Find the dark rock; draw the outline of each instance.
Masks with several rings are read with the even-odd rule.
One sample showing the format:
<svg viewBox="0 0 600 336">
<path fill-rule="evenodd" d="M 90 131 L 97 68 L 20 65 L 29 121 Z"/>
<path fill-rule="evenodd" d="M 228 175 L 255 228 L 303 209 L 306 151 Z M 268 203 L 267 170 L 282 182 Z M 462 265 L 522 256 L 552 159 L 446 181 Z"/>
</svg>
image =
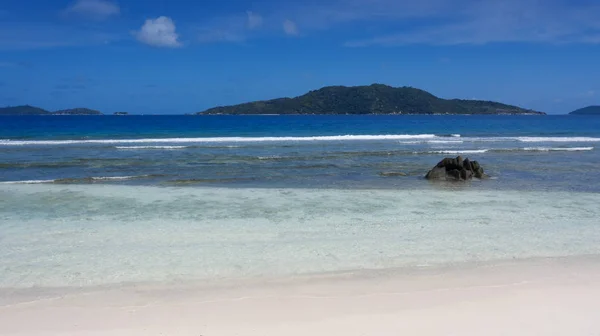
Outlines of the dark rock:
<svg viewBox="0 0 600 336">
<path fill-rule="evenodd" d="M 429 179 L 445 179 L 446 177 L 446 169 L 443 167 L 435 167 L 427 173 L 426 178 Z"/>
<path fill-rule="evenodd" d="M 455 159 L 456 161 L 456 165 L 460 168 L 462 169 L 464 166 L 464 161 L 462 157 L 460 156 L 459 156 Z"/>
<path fill-rule="evenodd" d="M 449 171 L 446 171 L 447 177 L 450 177 L 454 179 L 459 180 L 461 179 L 461 171 L 457 169 L 453 169 Z"/>
<path fill-rule="evenodd" d="M 472 178 L 473 176 L 473 172 L 464 168 L 463 168 L 460 173 L 460 178 L 463 180 L 467 180 Z"/>
<path fill-rule="evenodd" d="M 445 158 L 437 164 L 437 167 L 442 167 L 453 166 L 454 164 L 454 159 L 450 158 Z"/>
<path fill-rule="evenodd" d="M 467 158 L 463 159 L 460 155 L 456 158 L 445 158 L 442 160 L 432 169 L 426 174 L 425 178 L 432 180 L 452 180 L 463 181 L 472 179 L 474 177 L 481 179 L 488 178 L 489 176 L 485 174 L 483 169 L 477 161 L 471 161 Z"/>
<path fill-rule="evenodd" d="M 467 158 L 466 158 L 463 163 L 463 168 L 470 171 L 473 171 L 472 165 L 470 160 Z"/>
</svg>

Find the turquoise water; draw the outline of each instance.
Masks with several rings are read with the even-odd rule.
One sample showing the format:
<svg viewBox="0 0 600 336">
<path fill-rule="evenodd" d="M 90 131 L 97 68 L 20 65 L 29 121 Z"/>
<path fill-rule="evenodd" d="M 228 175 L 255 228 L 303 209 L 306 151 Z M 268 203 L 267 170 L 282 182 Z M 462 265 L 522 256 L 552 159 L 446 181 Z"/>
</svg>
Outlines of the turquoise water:
<svg viewBox="0 0 600 336">
<path fill-rule="evenodd" d="M 598 225 L 600 195 L 595 193 L 452 190 L 421 191 L 305 189 L 195 188 L 107 185 L 11 185 L 0 187 L 2 231 L 0 269 L 0 287 L 88 286 L 142 282 L 166 282 L 236 278 L 284 276 L 325 272 L 406 267 L 427 267 L 467 261 L 491 261 L 501 259 L 599 254 L 600 229 Z"/>
<path fill-rule="evenodd" d="M 143 282 L 163 282 L 282 276 L 351 270 L 433 266 L 472 261 L 592 254 L 599 254 L 600 174 L 599 170 L 600 118 L 556 116 L 326 116 L 213 116 L 209 117 L 177 116 L 76 117 L 58 116 L 50 117 L 0 117 L 0 256 L 0 288 L 88 286 Z M 460 155 L 479 160 L 493 179 L 463 183 L 430 183 L 421 177 L 444 156 Z M 404 172 L 406 176 L 385 177 L 385 172 Z"/>
</svg>

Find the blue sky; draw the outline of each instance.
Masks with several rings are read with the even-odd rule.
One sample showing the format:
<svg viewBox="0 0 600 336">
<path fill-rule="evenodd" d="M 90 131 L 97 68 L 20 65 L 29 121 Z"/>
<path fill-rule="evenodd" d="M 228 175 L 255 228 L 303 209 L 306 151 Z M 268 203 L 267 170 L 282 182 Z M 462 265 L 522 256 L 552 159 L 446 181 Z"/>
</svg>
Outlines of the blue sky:
<svg viewBox="0 0 600 336">
<path fill-rule="evenodd" d="M 432 0 L 408 1 L 402 0 L 210 1 L 140 0 L 3 0 L 0 4 L 0 106 L 30 104 L 52 110 L 74 107 L 89 107 L 108 113 L 123 111 L 152 114 L 191 113 L 215 106 L 286 96 L 296 96 L 325 85 L 362 85 L 375 83 L 422 88 L 440 97 L 495 100 L 552 113 L 565 113 L 580 107 L 600 103 L 600 2 L 596 0 L 456 0 L 452 1 Z"/>
</svg>

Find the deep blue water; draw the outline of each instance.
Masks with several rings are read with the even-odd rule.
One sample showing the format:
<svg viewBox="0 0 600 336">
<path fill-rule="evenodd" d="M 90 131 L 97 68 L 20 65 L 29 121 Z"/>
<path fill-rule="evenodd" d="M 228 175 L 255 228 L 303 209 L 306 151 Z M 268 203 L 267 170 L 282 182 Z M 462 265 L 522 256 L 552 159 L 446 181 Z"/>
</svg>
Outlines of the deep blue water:
<svg viewBox="0 0 600 336">
<path fill-rule="evenodd" d="M 420 116 L 413 115 L 403 116 L 354 116 L 350 115 L 322 116 L 171 116 L 133 116 L 0 116 L 0 139 L 103 139 L 197 137 L 223 137 L 236 136 L 253 137 L 276 136 L 298 136 L 364 134 L 378 135 L 387 134 L 450 134 L 457 133 L 466 136 L 600 136 L 600 118 L 592 116 Z"/>
<path fill-rule="evenodd" d="M 2 116 L 0 120 L 0 182 L 35 181 L 49 183 L 113 183 L 196 186 L 360 188 L 439 188 L 422 179 L 427 170 L 445 156 L 463 155 L 480 161 L 493 180 L 470 183 L 473 188 L 548 190 L 600 191 L 600 170 L 596 168 L 600 160 L 600 118 L 581 116 Z M 402 172 L 408 176 L 382 177 L 388 172 Z"/>
</svg>

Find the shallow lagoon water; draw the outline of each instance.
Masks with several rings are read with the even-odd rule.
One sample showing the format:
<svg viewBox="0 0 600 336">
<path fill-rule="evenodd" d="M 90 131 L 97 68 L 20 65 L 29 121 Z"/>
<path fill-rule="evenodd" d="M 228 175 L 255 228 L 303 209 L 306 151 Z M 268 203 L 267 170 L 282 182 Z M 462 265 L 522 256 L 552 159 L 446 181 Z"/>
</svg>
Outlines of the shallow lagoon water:
<svg viewBox="0 0 600 336">
<path fill-rule="evenodd" d="M 411 191 L 363 190 L 190 188 L 107 185 L 37 185 L 5 185 L 0 187 L 0 227 L 2 234 L 0 249 L 0 287 L 90 286 L 136 282 L 154 282 L 230 278 L 282 276 L 361 269 L 431 266 L 470 261 L 484 261 L 531 257 L 599 254 L 600 229 L 598 223 L 600 195 L 592 193 L 464 190 L 431 188 Z"/>
</svg>

